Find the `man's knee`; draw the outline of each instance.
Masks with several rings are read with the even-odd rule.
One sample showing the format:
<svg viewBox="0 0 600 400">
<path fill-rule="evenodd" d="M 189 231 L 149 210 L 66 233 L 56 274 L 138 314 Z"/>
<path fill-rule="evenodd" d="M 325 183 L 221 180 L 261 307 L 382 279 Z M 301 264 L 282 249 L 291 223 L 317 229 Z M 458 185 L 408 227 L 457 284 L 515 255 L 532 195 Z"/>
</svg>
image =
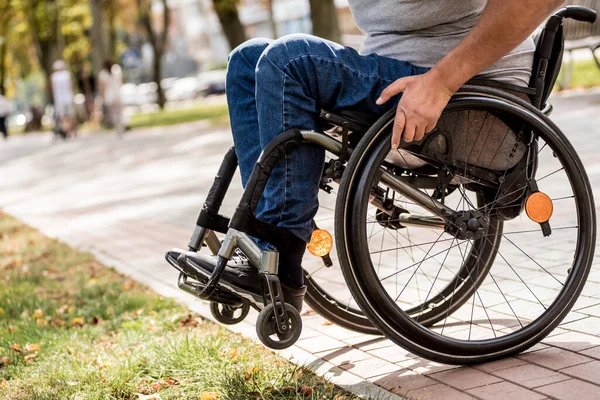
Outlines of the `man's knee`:
<svg viewBox="0 0 600 400">
<path fill-rule="evenodd" d="M 272 39 L 260 38 L 254 38 L 249 40 L 248 40 L 235 48 L 229 55 L 228 61 L 230 70 L 235 69 L 230 67 L 246 64 L 251 68 L 255 68 L 262 53 L 273 41 Z"/>
<path fill-rule="evenodd" d="M 293 60 L 305 56 L 312 55 L 317 56 L 325 54 L 333 47 L 338 45 L 318 37 L 306 34 L 290 34 L 282 37 L 272 42 L 262 53 L 257 65 L 257 73 L 263 67 L 267 67 L 267 63 L 282 69 Z"/>
</svg>

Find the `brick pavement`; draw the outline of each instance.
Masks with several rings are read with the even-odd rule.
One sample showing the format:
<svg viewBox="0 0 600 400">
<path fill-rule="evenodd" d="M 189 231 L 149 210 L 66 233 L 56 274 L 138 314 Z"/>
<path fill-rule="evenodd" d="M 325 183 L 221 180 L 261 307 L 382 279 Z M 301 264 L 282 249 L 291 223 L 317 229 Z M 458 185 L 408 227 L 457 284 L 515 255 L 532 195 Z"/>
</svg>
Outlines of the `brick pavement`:
<svg viewBox="0 0 600 400">
<path fill-rule="evenodd" d="M 49 135 L 14 138 L 5 143 L 0 142 L 0 207 L 49 235 L 94 252 L 102 261 L 147 284 L 163 295 L 174 297 L 205 316 L 209 316 L 207 304 L 176 289 L 176 273 L 164 263 L 163 254 L 170 247 L 185 246 L 204 196 L 230 140 L 228 130 L 211 128 L 201 122 L 173 127 L 152 129 L 127 135 L 122 141 L 109 134 L 89 135 L 67 143 L 54 143 Z M 600 399 L 600 270 L 594 268 L 582 296 L 565 322 L 540 344 L 519 356 L 472 367 L 458 367 L 443 365 L 418 358 L 383 338 L 360 335 L 327 323 L 319 316 L 308 313 L 304 317 L 305 329 L 297 345 L 281 354 L 311 368 L 336 383 L 366 397 L 380 397 L 393 394 L 419 399 L 491 399 L 513 397 L 521 399 Z M 556 111 L 554 119 L 568 134 L 586 165 L 593 187 L 600 188 L 599 135 L 600 92 L 589 92 L 555 100 Z M 342 298 L 350 297 L 339 276 L 329 271 L 328 283 Z M 247 320 L 232 329 L 250 337 L 255 337 L 253 323 L 255 316 L 251 315 Z M 238 187 L 224 204 L 224 212 L 231 211 L 235 207 L 239 193 Z M 516 289 L 510 295 L 526 304 L 526 291 Z M 333 223 L 325 209 L 319 223 L 325 227 Z M 490 289 L 485 295 L 486 306 L 495 299 Z M 322 198 L 323 204 L 329 208 L 331 198 Z M 547 262 L 551 262 L 558 254 L 549 254 Z M 540 281 L 540 289 L 552 290 Z M 501 308 L 497 308 L 498 315 L 506 316 Z M 504 279 L 509 274 L 498 272 Z"/>
</svg>

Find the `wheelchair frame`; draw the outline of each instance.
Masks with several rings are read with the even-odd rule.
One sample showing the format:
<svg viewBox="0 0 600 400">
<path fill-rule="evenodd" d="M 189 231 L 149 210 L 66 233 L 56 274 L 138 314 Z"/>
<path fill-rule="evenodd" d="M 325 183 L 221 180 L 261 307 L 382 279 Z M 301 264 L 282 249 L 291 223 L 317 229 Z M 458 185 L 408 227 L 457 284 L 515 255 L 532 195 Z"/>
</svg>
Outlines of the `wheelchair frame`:
<svg viewBox="0 0 600 400">
<path fill-rule="evenodd" d="M 295 147 L 308 144 L 315 145 L 335 155 L 343 165 L 352 152 L 349 146 L 349 122 L 341 119 L 342 137 L 341 141 L 320 132 L 292 129 L 277 136 L 264 149 L 256 163 L 239 204 L 231 220 L 218 213 L 237 167 L 237 159 L 234 148 L 228 150 L 198 218 L 188 246 L 189 250 L 197 252 L 204 242 L 218 258 L 216 267 L 205 283 L 190 281 L 189 276 L 196 276 L 195 271 L 185 271 L 180 273 L 178 284 L 181 289 L 199 298 L 235 307 L 241 307 L 249 300 L 229 292 L 219 289 L 219 281 L 236 248 L 240 248 L 258 270 L 263 282 L 263 309 L 252 299 L 249 304 L 260 311 L 259 320 L 263 325 L 270 321 L 264 315 L 268 312 L 275 316 L 276 329 L 281 341 L 265 343 L 274 348 L 290 347 L 300 337 L 301 321 L 298 311 L 285 305 L 278 277 L 278 253 L 274 251 L 261 251 L 251 237 L 262 239 L 280 248 L 285 248 L 292 235 L 289 231 L 258 220 L 254 214 L 272 170 L 285 153 Z M 583 7 L 570 6 L 560 10 L 549 19 L 541 35 L 536 51 L 531 86 L 535 91 L 531 96 L 532 106 L 549 116 L 553 107 L 546 102 L 559 71 L 562 58 L 562 21 L 566 18 L 589 22 L 595 22 L 596 13 Z M 402 179 L 386 171 L 382 171 L 381 181 L 410 200 L 432 213 L 434 217 L 427 217 L 404 214 L 399 215 L 399 223 L 403 225 L 421 226 L 446 229 L 456 216 L 455 211 L 424 193 L 406 179 Z M 519 114 L 528 123 L 539 122 L 539 115 L 524 107 L 509 94 L 492 89 L 468 85 L 460 89 L 450 102 L 475 102 L 480 105 L 492 105 L 503 108 L 509 113 Z M 266 334 L 267 327 L 257 325 L 257 331 L 262 341 Z M 225 233 L 225 239 L 221 244 L 214 232 Z M 375 199 L 372 203 L 385 213 L 385 207 Z M 178 263 L 167 254 L 167 259 L 173 266 Z M 515 89 L 505 85 L 502 89 Z M 290 326 L 290 320 L 296 321 Z M 245 317 L 246 309 L 241 318 Z"/>
</svg>

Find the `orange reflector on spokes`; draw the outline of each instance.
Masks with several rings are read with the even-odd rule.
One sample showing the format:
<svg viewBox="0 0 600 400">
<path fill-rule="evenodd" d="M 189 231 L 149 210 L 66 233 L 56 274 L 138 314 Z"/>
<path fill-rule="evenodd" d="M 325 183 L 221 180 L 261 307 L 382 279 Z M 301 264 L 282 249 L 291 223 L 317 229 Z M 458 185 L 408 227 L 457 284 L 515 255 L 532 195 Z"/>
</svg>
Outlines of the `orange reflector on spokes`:
<svg viewBox="0 0 600 400">
<path fill-rule="evenodd" d="M 553 204 L 551 199 L 544 193 L 540 192 L 536 192 L 529 196 L 526 202 L 526 212 L 529 218 L 533 221 L 541 224 L 545 223 L 549 221 L 553 213 Z"/>
<path fill-rule="evenodd" d="M 333 244 L 333 239 L 331 235 L 328 231 L 320 229 L 315 229 L 312 234 L 310 242 L 307 245 L 309 252 L 315 256 L 319 257 L 323 257 L 327 256 L 330 252 L 332 248 Z"/>
</svg>

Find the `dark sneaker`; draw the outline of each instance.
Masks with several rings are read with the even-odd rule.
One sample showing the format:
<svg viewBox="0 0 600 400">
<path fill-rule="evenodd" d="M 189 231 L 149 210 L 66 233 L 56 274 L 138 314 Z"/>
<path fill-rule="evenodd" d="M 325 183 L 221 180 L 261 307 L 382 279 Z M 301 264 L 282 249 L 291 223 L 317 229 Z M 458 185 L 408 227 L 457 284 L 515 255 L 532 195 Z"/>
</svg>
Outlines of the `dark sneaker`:
<svg viewBox="0 0 600 400">
<path fill-rule="evenodd" d="M 252 265 L 244 254 L 240 251 L 236 251 L 236 253 L 228 263 L 221 277 L 220 284 L 225 286 L 230 290 L 241 295 L 250 295 L 254 302 L 262 303 L 262 295 L 260 279 L 257 268 Z M 196 279 L 205 281 L 209 278 L 216 266 L 218 257 L 213 255 L 208 256 L 199 254 L 194 252 L 184 252 L 179 256 L 178 261 L 180 268 L 186 273 Z M 306 286 L 295 288 L 282 283 L 281 286 L 285 301 L 293 306 L 301 313 L 303 303 L 303 299 L 306 292 Z M 194 268 L 191 272 L 189 267 Z"/>
</svg>

